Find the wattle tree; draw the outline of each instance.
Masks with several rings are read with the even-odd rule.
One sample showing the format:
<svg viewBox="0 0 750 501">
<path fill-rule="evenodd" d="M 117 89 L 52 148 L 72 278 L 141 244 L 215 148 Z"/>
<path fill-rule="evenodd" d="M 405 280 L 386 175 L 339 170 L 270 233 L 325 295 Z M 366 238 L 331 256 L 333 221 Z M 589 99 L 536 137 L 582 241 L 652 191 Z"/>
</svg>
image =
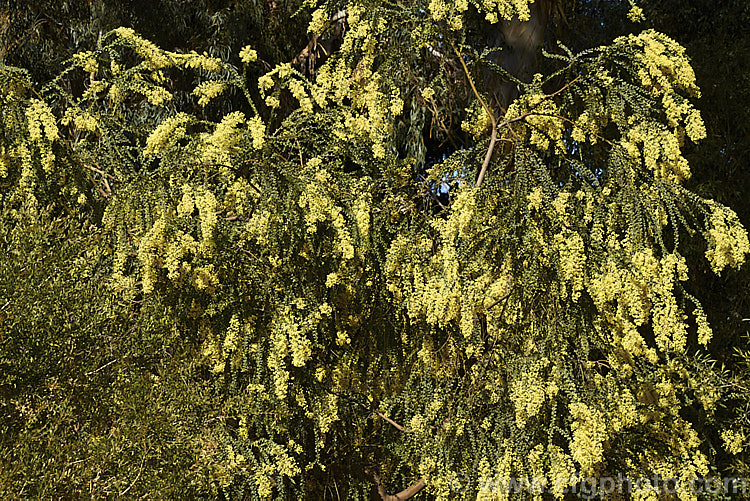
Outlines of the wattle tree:
<svg viewBox="0 0 750 501">
<path fill-rule="evenodd" d="M 84 240 L 71 289 L 96 282 L 98 295 L 128 321 L 127 337 L 155 323 L 173 347 L 186 342 L 182 364 L 163 366 L 153 380 L 175 378 L 186 402 L 169 417 L 211 415 L 181 429 L 183 445 L 194 453 L 192 490 L 233 499 L 299 498 L 406 499 L 410 497 L 499 499 L 530 494 L 506 492 L 508 478 L 560 499 L 579 487 L 580 477 L 668 478 L 685 487 L 679 499 L 697 499 L 690 482 L 714 475 L 715 451 L 705 437 L 721 435 L 727 452 L 741 451 L 744 438 L 714 418 L 724 389 L 722 372 L 707 360 L 712 331 L 682 248 L 704 246 L 703 258 L 713 272 L 741 267 L 750 248 L 746 231 L 732 209 L 683 186 L 692 174 L 683 150 L 707 136 L 695 99 L 701 94 L 684 47 L 664 34 L 648 29 L 612 39 L 608 44 L 578 52 L 547 36 L 565 12 L 562 3 L 537 0 L 374 2 L 354 0 L 343 9 L 338 2 L 303 2 L 298 15 L 309 16 L 309 45 L 285 61 L 250 44 L 238 49 L 237 65 L 212 55 L 162 49 L 127 27 L 103 34 L 96 49 L 76 53 L 54 80 L 37 86 L 25 70 L 0 65 L 0 200 L 3 222 L 15 236 L 39 221 L 74 221 L 66 231 Z M 138 475 L 98 493 L 151 494 Z M 170 459 L 145 451 L 131 462 L 145 476 Z M 37 250 L 45 245 L 26 235 L 6 244 L 6 254 L 16 241 Z M 129 385 L 132 359 L 115 363 Z M 628 15 L 636 22 L 643 13 L 634 5 Z M 21 343 L 20 323 L 8 335 Z"/>
</svg>

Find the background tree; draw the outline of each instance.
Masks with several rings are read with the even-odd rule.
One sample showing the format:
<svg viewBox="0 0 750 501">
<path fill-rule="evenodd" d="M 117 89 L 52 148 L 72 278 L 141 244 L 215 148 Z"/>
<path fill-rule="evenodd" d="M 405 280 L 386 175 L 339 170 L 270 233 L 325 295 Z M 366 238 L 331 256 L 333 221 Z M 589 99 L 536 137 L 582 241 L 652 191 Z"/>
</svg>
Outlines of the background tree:
<svg viewBox="0 0 750 501">
<path fill-rule="evenodd" d="M 274 31 L 274 37 L 244 46 L 235 59 L 179 50 L 183 43 L 151 42 L 127 27 L 115 29 L 62 65 L 61 73 L 42 86 L 23 70 L 2 66 L 2 220 L 18 229 L 3 251 L 58 276 L 72 267 L 93 292 L 70 300 L 111 327 L 121 354 L 77 373 L 102 378 L 118 369 L 123 386 L 147 393 L 142 407 L 155 423 L 143 422 L 115 390 L 106 412 L 113 425 L 141 445 L 129 460 L 112 460 L 101 415 L 87 410 L 101 383 L 79 393 L 95 449 L 74 445 L 63 473 L 76 493 L 96 483 L 99 493 L 170 495 L 157 473 L 173 454 L 197 479 L 177 467 L 175 485 L 189 485 L 196 495 L 358 498 L 393 493 L 451 499 L 459 486 L 467 497 L 489 495 L 481 488 L 508 477 L 545 479 L 554 498 L 576 482 L 572 474 L 678 478 L 683 483 L 723 466 L 727 453 L 743 452 L 744 430 L 726 424 L 743 416 L 720 410 L 722 395 L 746 402 L 742 356 L 728 373 L 712 365 L 707 347 L 713 335 L 702 302 L 707 278 L 687 274 L 740 267 L 748 250 L 747 235 L 734 211 L 687 188 L 691 145 L 707 136 L 701 116 L 692 103 L 700 92 L 684 48 L 656 30 L 627 35 L 641 11 L 615 2 L 584 2 L 572 11 L 562 4 L 515 2 L 398 3 L 300 4 L 239 4 L 226 12 L 263 12 L 252 26 L 271 27 L 290 13 L 305 30 Z M 24 335 L 30 329 L 46 341 L 56 332 L 38 328 L 36 300 L 48 290 L 16 285 L 26 267 L 6 267 L 4 295 L 10 302 L 7 367 L 25 369 L 3 384 L 10 398 L 6 428 L 24 447 L 3 446 L 5 464 L 34 464 L 38 431 L 65 421 L 38 400 L 47 387 L 29 386 L 33 358 L 53 356 Z M 66 494 L 32 471 L 19 469 L 5 475 L 7 493 Z M 80 245 L 81 258 L 46 261 L 38 235 Z M 510 38 L 532 26 L 567 35 L 567 44 L 538 36 Z M 65 339 L 81 334 L 83 347 L 99 341 L 74 323 Z M 173 435 L 156 426 L 179 420 Z M 39 370 L 55 382 L 55 363 Z M 127 465 L 140 474 L 128 477 L 117 469 Z M 120 313 L 130 319 L 118 334 Z M 71 405 L 56 397 L 55 410 Z"/>
</svg>

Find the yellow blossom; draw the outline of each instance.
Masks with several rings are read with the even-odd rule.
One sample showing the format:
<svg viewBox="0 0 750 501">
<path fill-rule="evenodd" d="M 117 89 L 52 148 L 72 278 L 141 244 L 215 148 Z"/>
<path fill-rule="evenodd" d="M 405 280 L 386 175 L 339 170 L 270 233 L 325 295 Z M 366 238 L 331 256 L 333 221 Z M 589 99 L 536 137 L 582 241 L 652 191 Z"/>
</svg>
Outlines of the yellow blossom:
<svg viewBox="0 0 750 501">
<path fill-rule="evenodd" d="M 253 62 L 257 60 L 257 51 L 253 49 L 248 45 L 241 49 L 239 55 L 241 60 L 245 63 L 249 63 Z"/>
</svg>

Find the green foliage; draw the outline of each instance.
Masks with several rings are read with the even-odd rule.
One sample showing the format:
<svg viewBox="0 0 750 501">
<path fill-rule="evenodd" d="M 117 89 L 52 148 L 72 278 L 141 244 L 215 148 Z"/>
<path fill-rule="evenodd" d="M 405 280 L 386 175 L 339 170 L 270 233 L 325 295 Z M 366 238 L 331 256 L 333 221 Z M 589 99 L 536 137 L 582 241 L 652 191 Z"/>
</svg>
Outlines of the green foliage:
<svg viewBox="0 0 750 501">
<path fill-rule="evenodd" d="M 310 34 L 340 38 L 341 46 L 322 62 L 302 69 L 249 45 L 239 52 L 245 71 L 208 54 L 164 50 L 125 27 L 105 34 L 98 48 L 72 56 L 60 76 L 38 90 L 22 70 L 0 65 L 5 91 L 0 111 L 4 221 L 19 223 L 6 241 L 2 284 L 11 309 L 0 318 L 11 325 L 2 363 L 28 371 L 7 377 L 9 432 L 21 446 L 2 445 L 2 462 L 30 468 L 10 471 L 3 480 L 16 491 L 22 477 L 38 495 L 81 495 L 95 475 L 97 496 L 138 492 L 164 498 L 179 492 L 240 498 L 368 497 L 374 488 L 425 484 L 426 495 L 448 500 L 462 474 L 473 478 L 465 495 L 494 499 L 479 486 L 500 477 L 543 478 L 561 488 L 572 483 L 574 474 L 677 478 L 684 482 L 709 474 L 715 458 L 703 435 L 723 433 L 731 453 L 739 437 L 725 431 L 715 415 L 728 377 L 706 361 L 705 350 L 713 335 L 702 305 L 690 292 L 685 243 L 703 237 L 706 262 L 714 273 L 742 265 L 750 249 L 746 232 L 731 209 L 682 186 L 691 174 L 683 148 L 707 135 L 693 101 L 700 93 L 683 46 L 651 29 L 575 54 L 562 44 L 547 56 L 546 73 L 521 83 L 521 95 L 505 110 L 493 110 L 481 75 L 489 68 L 513 79 L 487 60 L 488 48 L 473 36 L 502 19 L 531 15 L 525 1 L 447 2 L 400 4 L 355 2 L 347 6 L 345 30 L 336 3 L 321 3 L 310 14 Z M 415 178 L 428 159 L 426 131 L 459 147 Z M 65 466 L 38 466 L 44 439 L 63 457 L 76 457 Z M 59 491 L 53 475 L 70 475 L 69 492 Z M 71 93 L 66 82 L 85 76 L 85 90 Z M 451 183 L 444 203 L 431 186 Z M 43 287 L 27 268 L 54 279 Z M 91 439 L 65 439 L 82 427 Z M 70 304 L 43 302 L 56 293 Z"/>
<path fill-rule="evenodd" d="M 0 454 L 0 494 L 4 498 L 63 498 L 129 496 L 175 497 L 188 493 L 210 495 L 206 467 L 198 460 L 216 446 L 208 424 L 219 416 L 212 405 L 210 385 L 200 377 L 200 369 L 193 363 L 196 340 L 178 334 L 169 323 L 169 307 L 161 301 L 126 302 L 112 296 L 105 280 L 110 271 L 103 234 L 86 220 L 45 217 L 15 225 L 3 218 L 0 270 L 1 324 L 0 352 L 2 407 Z"/>
</svg>

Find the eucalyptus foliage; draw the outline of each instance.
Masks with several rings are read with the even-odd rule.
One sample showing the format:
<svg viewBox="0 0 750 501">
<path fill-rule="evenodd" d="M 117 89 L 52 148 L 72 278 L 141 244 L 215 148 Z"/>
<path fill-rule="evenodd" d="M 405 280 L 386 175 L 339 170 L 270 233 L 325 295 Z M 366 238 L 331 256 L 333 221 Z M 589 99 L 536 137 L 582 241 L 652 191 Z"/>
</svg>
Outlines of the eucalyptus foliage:
<svg viewBox="0 0 750 501">
<path fill-rule="evenodd" d="M 108 291 L 126 304 L 162 303 L 172 332 L 201 343 L 191 362 L 204 367 L 223 418 L 192 431 L 215 491 L 232 498 L 341 496 L 354 499 L 405 489 L 446 500 L 458 495 L 498 500 L 507 494 L 481 487 L 508 477 L 544 479 L 556 499 L 582 475 L 676 478 L 684 482 L 709 475 L 712 457 L 698 430 L 711 425 L 722 391 L 718 375 L 701 354 L 713 335 L 699 298 L 690 293 L 689 269 L 680 248 L 688 238 L 705 240 L 705 258 L 714 272 L 742 265 L 749 250 L 747 233 L 731 209 L 684 188 L 691 171 L 682 149 L 706 136 L 702 118 L 693 103 L 699 92 L 685 49 L 665 35 L 649 29 L 576 54 L 559 44 L 530 82 L 521 82 L 491 62 L 475 28 L 531 16 L 526 0 L 383 3 L 354 1 L 343 10 L 337 2 L 304 3 L 313 41 L 340 36 L 340 47 L 304 66 L 262 58 L 251 45 L 241 49 L 242 69 L 207 54 L 167 52 L 125 27 L 107 33 L 96 50 L 75 54 L 59 77 L 39 88 L 22 69 L 0 66 L 3 93 L 0 108 L 0 198 L 6 220 L 19 221 L 51 214 L 84 214 L 103 237 L 90 247 L 91 258 L 106 262 Z M 485 73 L 494 72 L 519 86 L 521 96 L 504 109 L 495 106 Z M 84 91 L 72 94 L 62 82 L 76 75 L 88 79 Z M 429 142 L 455 145 L 430 161 Z"/>
</svg>

